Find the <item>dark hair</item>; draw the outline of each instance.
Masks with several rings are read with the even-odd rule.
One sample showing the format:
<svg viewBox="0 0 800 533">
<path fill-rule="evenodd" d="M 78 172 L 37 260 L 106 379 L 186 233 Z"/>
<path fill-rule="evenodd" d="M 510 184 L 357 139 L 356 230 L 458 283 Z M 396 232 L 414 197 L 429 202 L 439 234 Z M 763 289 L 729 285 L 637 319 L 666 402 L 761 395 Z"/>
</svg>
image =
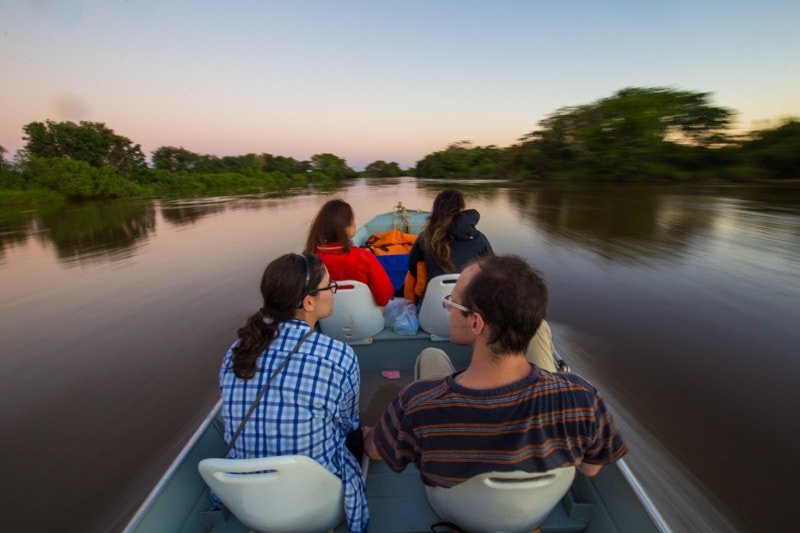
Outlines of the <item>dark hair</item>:
<svg viewBox="0 0 800 533">
<path fill-rule="evenodd" d="M 296 315 L 298 308 L 307 294 L 321 283 L 325 273 L 324 265 L 319 257 L 312 254 L 286 254 L 271 262 L 266 268 L 262 276 L 260 288 L 263 300 L 263 307 L 248 318 L 246 324 L 236 332 L 240 340 L 233 348 L 232 367 L 235 375 L 241 379 L 251 379 L 257 371 L 256 360 L 266 350 L 277 335 L 280 323 L 293 319 Z"/>
<path fill-rule="evenodd" d="M 512 255 L 495 256 L 491 255 L 479 258 L 472 263 L 478 266 L 478 271 L 465 288 L 462 304 L 479 313 L 490 328 L 489 345 L 494 353 L 499 354 L 510 352 L 524 352 L 545 317 L 549 297 L 547 286 L 540 272 L 520 257 Z"/>
<path fill-rule="evenodd" d="M 466 205 L 463 194 L 455 189 L 445 189 L 438 194 L 434 201 L 431 214 L 421 234 L 425 247 L 432 255 L 437 263 L 445 273 L 452 273 L 457 271 L 451 259 L 451 251 L 448 233 L 454 217 L 460 213 Z"/>
<path fill-rule="evenodd" d="M 313 254 L 319 245 L 329 243 L 342 243 L 344 253 L 352 247 L 346 232 L 346 228 L 353 223 L 355 218 L 352 207 L 346 202 L 340 199 L 334 199 L 326 202 L 320 209 L 310 227 L 304 253 Z"/>
</svg>

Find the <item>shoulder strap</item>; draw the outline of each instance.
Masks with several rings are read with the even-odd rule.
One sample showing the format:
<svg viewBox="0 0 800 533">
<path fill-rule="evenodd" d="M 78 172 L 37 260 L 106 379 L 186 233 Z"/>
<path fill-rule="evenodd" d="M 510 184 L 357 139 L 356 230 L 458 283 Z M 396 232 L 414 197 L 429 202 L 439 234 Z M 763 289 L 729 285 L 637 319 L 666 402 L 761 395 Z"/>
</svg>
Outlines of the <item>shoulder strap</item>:
<svg viewBox="0 0 800 533">
<path fill-rule="evenodd" d="M 308 337 L 314 330 L 310 330 L 301 338 L 284 360 L 273 373 L 269 379 L 264 385 L 243 419 L 230 441 L 225 452 L 226 457 L 241 433 L 247 421 L 266 392 L 268 386 L 288 362 L 291 356 L 296 352 L 299 347 Z"/>
</svg>

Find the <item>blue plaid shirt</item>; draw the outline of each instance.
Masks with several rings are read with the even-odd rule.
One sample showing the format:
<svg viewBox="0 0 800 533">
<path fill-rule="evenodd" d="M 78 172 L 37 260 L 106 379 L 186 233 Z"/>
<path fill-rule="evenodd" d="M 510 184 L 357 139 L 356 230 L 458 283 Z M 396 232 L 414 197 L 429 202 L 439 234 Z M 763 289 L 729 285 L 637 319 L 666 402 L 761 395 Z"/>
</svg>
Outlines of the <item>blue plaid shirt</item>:
<svg viewBox="0 0 800 533">
<path fill-rule="evenodd" d="M 296 454 L 311 457 L 331 472 L 342 478 L 345 497 L 345 509 L 350 531 L 367 531 L 368 515 L 365 485 L 358 462 L 345 446 L 346 434 L 360 426 L 359 411 L 360 371 L 357 359 L 351 347 L 315 331 L 306 339 L 271 383 L 261 401 L 247 422 L 229 454 L 230 459 Z M 231 367 L 232 352 L 229 348 L 223 361 L 219 376 L 226 444 L 230 440 L 263 386 L 281 363 L 311 327 L 305 322 L 293 320 L 280 324 L 278 336 L 256 361 L 257 374 L 249 380 L 236 378 Z"/>
</svg>

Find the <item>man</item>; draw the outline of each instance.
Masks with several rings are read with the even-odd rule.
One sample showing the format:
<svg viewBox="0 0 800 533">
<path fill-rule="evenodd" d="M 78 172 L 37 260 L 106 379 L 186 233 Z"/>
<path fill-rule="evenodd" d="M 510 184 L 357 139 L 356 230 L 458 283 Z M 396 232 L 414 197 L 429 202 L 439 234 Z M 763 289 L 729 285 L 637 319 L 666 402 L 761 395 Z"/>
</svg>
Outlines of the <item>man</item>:
<svg viewBox="0 0 800 533">
<path fill-rule="evenodd" d="M 586 476 L 595 476 L 602 466 L 620 458 L 627 450 L 600 394 L 588 381 L 575 374 L 547 372 L 528 362 L 525 357 L 525 350 L 544 317 L 548 299 L 547 287 L 540 274 L 521 258 L 513 256 L 485 256 L 464 269 L 451 294 L 443 303 L 450 311 L 450 341 L 472 346 L 472 355 L 468 368 L 457 373 L 442 350 L 426 349 L 417 360 L 418 380 L 405 387 L 374 428 L 365 428 L 365 450 L 372 459 L 384 459 L 392 469 L 399 472 L 412 462 L 417 465 L 424 483 L 433 486 L 451 487 L 479 474 L 492 471 L 514 471 L 543 472 L 554 468 L 573 465 Z"/>
</svg>

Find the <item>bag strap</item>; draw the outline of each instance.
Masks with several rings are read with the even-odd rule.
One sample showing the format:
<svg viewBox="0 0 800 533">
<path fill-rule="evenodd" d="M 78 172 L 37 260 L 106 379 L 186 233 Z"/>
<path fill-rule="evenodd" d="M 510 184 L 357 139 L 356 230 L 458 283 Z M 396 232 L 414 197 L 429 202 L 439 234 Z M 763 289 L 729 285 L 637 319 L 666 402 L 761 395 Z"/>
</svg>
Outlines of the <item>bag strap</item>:
<svg viewBox="0 0 800 533">
<path fill-rule="evenodd" d="M 268 386 L 288 362 L 291 356 L 296 352 L 299 347 L 311 334 L 314 330 L 309 330 L 299 341 L 294 347 L 286 358 L 273 373 L 269 379 L 264 385 L 238 427 L 227 447 L 225 454 L 226 458 L 241 433 L 246 423 L 263 397 L 266 391 Z"/>
</svg>

